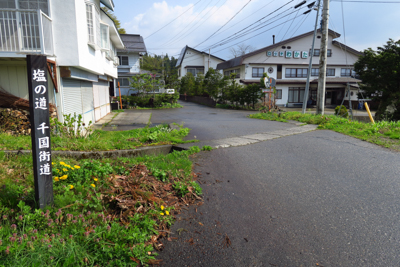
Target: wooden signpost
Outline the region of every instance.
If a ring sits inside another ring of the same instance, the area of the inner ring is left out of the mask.
[[[274,87],[276,84],[276,80],[273,78],[271,78],[265,77],[264,80],[265,87],[268,89],[262,89],[262,92],[266,94],[268,94],[269,101],[268,102],[268,111],[271,111],[272,107],[272,101],[271,97],[274,92],[273,86]],[[264,99],[264,105],[266,104],[265,101],[265,96]]]
[[[53,204],[53,190],[52,167],[51,155],[50,136],[49,110],[47,74],[47,61],[45,56],[37,55],[27,55],[27,69],[30,110],[31,132],[33,164],[34,177],[35,195],[35,199],[39,208],[43,209],[47,206]]]

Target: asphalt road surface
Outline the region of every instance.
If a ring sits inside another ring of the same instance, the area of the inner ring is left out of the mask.
[[[217,149],[197,154],[195,158],[195,172],[199,173],[203,191],[204,203],[190,207],[180,215],[171,229],[173,239],[164,241],[165,249],[159,253],[158,258],[164,260],[161,266],[400,266],[400,154],[332,131],[316,130],[281,137],[251,144]],[[249,112],[213,109],[186,102],[184,109],[153,111],[152,123],[179,122],[192,129],[189,139],[196,137],[204,143],[219,139],[286,130],[303,126],[290,123],[271,122],[246,118]]]

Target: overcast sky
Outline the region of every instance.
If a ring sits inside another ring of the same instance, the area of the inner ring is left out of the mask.
[[[185,45],[207,52],[209,47],[239,31],[272,12],[275,12],[258,23],[269,20],[270,25],[234,41],[211,49],[211,54],[227,60],[231,58],[230,47],[238,43],[244,43],[258,49],[272,44],[272,35],[276,35],[276,42],[313,30],[316,16],[316,10],[305,15],[301,14],[307,10],[306,5],[314,2],[309,0],[300,9],[294,9],[295,5],[303,0],[249,0],[207,0],[160,0],[156,1],[146,0],[114,0],[115,6],[115,14],[128,33],[143,35],[148,52],[161,55],[162,53],[177,57]],[[374,49],[384,44],[390,39],[400,40],[400,1],[390,0],[373,1],[378,3],[365,3],[373,0],[366,0],[362,3],[355,3],[348,0],[331,0],[329,28],[341,34],[337,40],[357,50],[361,51],[370,47]],[[225,24],[227,24],[208,40],[203,42]],[[383,3],[381,2],[398,2],[396,3]],[[229,21],[237,13],[236,17]]]

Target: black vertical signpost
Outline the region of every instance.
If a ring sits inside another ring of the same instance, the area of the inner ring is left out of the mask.
[[[47,61],[45,56],[37,55],[27,55],[27,65],[28,83],[30,110],[31,132],[34,178],[35,192],[35,198],[38,206],[42,209],[53,203],[53,191],[52,170],[51,157],[50,134],[49,109],[47,82]]]

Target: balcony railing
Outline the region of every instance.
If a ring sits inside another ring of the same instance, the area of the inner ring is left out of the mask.
[[[54,55],[52,28],[52,20],[44,13],[40,10],[34,11],[30,10],[4,9],[0,9],[0,52],[29,53],[38,53],[46,55]]]

